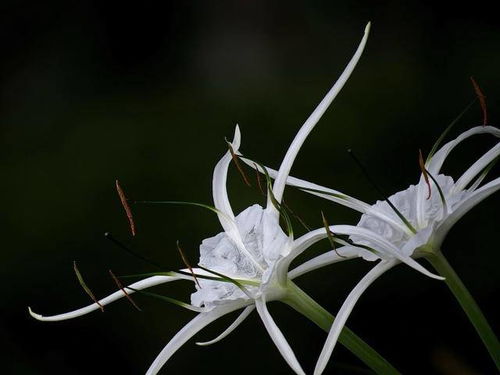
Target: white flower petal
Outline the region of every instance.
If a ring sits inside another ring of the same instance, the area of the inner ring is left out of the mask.
[[[368,204],[355,198],[341,192],[291,176],[288,176],[286,181],[287,185],[308,190],[303,190],[308,193],[327,199],[355,210],[364,213],[372,207]],[[252,160],[242,157],[241,160],[249,166],[260,171],[258,172],[264,173],[263,169],[255,164]],[[266,170],[271,178],[275,179],[278,173],[279,172],[266,166]],[[310,190],[318,190],[324,192],[324,195],[320,192],[308,191]],[[339,195],[343,198],[336,197],[328,194]]]
[[[382,261],[366,274],[349,294],[335,318],[315,368],[314,375],[320,375],[324,370],[329,360],[339,336],[351,312],[358,300],[367,288],[380,276],[399,262],[395,260],[389,261]]]
[[[461,134],[455,139],[447,143],[443,146],[433,155],[431,159],[426,166],[428,171],[434,176],[438,175],[441,168],[446,158],[451,151],[459,144],[464,140],[474,135],[479,134],[491,134],[497,137],[500,137],[500,129],[490,126],[480,126],[469,129]]]
[[[156,375],[172,355],[194,335],[206,326],[219,318],[235,310],[245,307],[245,304],[239,303],[234,303],[230,304],[222,305],[208,312],[199,314],[179,331],[162,350],[151,365],[146,374],[147,375]]]
[[[84,315],[96,310],[100,309],[100,306],[96,303],[87,306],[70,312],[51,316],[43,316],[34,312],[29,308],[30,315],[34,318],[41,321],[58,321],[70,319]],[[182,279],[181,277],[161,276],[153,276],[132,284],[125,288],[128,294],[134,293],[134,290],[128,288],[140,290],[161,284]],[[123,291],[119,290],[104,298],[98,301],[102,306],[106,305],[126,296]]]
[[[293,163],[303,143],[308,135],[320,119],[331,103],[340,91],[350,76],[361,56],[367,40],[370,27],[370,23],[368,23],[365,29],[365,33],[355,53],[339,78],[323,99],[302,126],[292,142],[282,162],[275,182],[273,186],[274,195],[278,202],[281,202],[287,178],[291,169]],[[268,201],[268,207],[271,206],[269,199]],[[275,215],[278,216],[277,210]]]
[[[246,248],[243,242],[242,238],[235,221],[235,217],[229,201],[226,187],[227,181],[227,174],[229,165],[232,160],[232,156],[229,150],[219,161],[214,169],[212,182],[214,206],[219,211],[217,214],[220,222],[225,232],[231,239],[237,247],[247,258],[253,262],[258,269],[263,270],[262,266]],[[237,155],[241,140],[241,135],[238,124],[236,126],[233,140],[231,144],[234,153]]]
[[[359,257],[359,254],[361,249],[353,246],[343,246],[333,250],[329,251],[325,253],[315,257],[307,261],[289,272],[288,276],[291,280],[304,274],[319,268],[335,263]]]
[[[455,185],[454,190],[456,192],[463,190],[484,168],[496,158],[500,155],[500,143],[498,143],[487,152],[472,165],[457,181]]]
[[[217,210],[222,213],[218,213],[219,219],[225,231],[228,232],[232,231],[234,227],[232,223],[234,224],[234,214],[229,201],[226,187],[227,181],[227,176],[228,168],[232,160],[232,155],[228,150],[214,168],[212,185],[214,205]],[[241,137],[239,126],[236,124],[234,137],[231,144],[234,152],[238,151],[240,145]]]
[[[209,341],[203,342],[196,342],[196,344],[202,346],[206,346],[214,344],[220,341],[226,337],[240,325],[250,314],[255,308],[255,307],[256,306],[252,305],[246,307],[232,324],[225,330],[219,335],[215,338]]]
[[[436,228],[435,241],[436,245],[440,246],[446,235],[453,225],[470,210],[486,198],[500,189],[500,176],[494,180],[476,190],[466,197],[442,223]]]
[[[391,258],[395,258],[406,264],[416,270],[429,277],[439,280],[443,280],[444,278],[430,272],[409,256],[401,253],[401,250],[399,249],[381,236],[365,228],[346,225],[336,225],[330,227],[333,233],[347,235],[353,235],[368,240],[372,247],[383,255],[387,255]]]
[[[295,373],[301,375],[305,375],[293,351],[282,333],[267,310],[267,307],[265,301],[260,299],[255,300],[257,310],[266,328],[274,343],[285,360]]]

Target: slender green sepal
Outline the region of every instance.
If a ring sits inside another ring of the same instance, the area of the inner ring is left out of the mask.
[[[348,152],[354,161],[356,163],[367,180],[396,214],[412,233],[416,234],[417,232],[415,228],[412,225],[406,218],[386,196],[383,192],[381,188],[375,182],[371,177],[364,165],[357,157],[351,149],[347,149]]]
[[[215,271],[209,269],[202,266],[198,265],[198,267],[205,271],[213,274],[220,277],[222,279],[227,282],[229,282],[235,285],[236,286],[245,293],[245,295],[251,299],[253,299],[254,298],[252,294],[246,289],[244,285],[235,279]]]
[[[500,158],[498,155],[497,157],[488,164],[470,187],[469,189],[470,191],[474,191],[481,183],[485,178],[489,172],[496,164]]]
[[[462,117],[476,101],[477,99],[478,98],[474,98],[465,108],[447,127],[439,137],[433,146],[427,157],[426,161],[426,165],[429,163],[432,157],[435,153],[448,133],[458,122]]]
[[[430,172],[426,170],[427,174],[432,181],[433,181],[435,185],[438,190],[439,195],[443,206],[444,215],[446,215],[447,211],[447,205],[445,197],[443,192],[440,186],[437,181],[434,177]]]
[[[132,288],[128,286],[127,285],[126,289],[129,289],[137,293],[147,296],[159,299],[166,302],[179,306],[192,311],[199,312],[203,312],[204,310],[203,308],[197,307],[181,301],[176,299],[158,294],[145,291]]]
[[[327,236],[328,239],[332,248],[339,257],[346,258],[346,257],[339,254],[336,247],[335,242],[335,237],[330,229],[329,223],[324,215],[323,211],[321,211],[321,214],[323,223]]]
[[[471,322],[487,349],[496,366],[497,370],[500,371],[500,343],[487,320],[476,302],[459,277],[445,258],[441,251],[435,251],[427,256],[426,258],[441,276],[445,277],[445,281]]]
[[[287,230],[289,237],[293,237],[293,229],[290,218],[283,205],[279,202],[277,200],[274,195],[272,188],[272,180],[268,172],[266,167],[261,163],[257,161],[252,161],[256,164],[261,168],[264,173],[266,179],[267,191],[269,195],[270,200],[273,205],[277,210],[283,219],[284,219]]]

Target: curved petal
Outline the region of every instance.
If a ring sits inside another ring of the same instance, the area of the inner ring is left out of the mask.
[[[308,135],[320,119],[331,103],[343,87],[353,71],[360,58],[365,46],[370,28],[370,23],[368,23],[365,29],[363,37],[355,53],[339,78],[323,99],[302,126],[289,147],[279,169],[273,188],[274,195],[277,201],[281,202],[287,178],[291,169],[293,163],[303,143]],[[268,203],[267,207],[273,207],[268,198]],[[279,216],[277,210],[274,210],[275,216]]]
[[[411,233],[406,226],[401,223],[399,219],[397,220],[381,211],[374,209],[372,205],[366,203],[358,199],[336,190],[303,180],[292,176],[288,176],[286,183],[291,186],[301,189],[307,193],[329,200],[364,214],[368,214],[384,221],[396,229],[409,233]],[[261,167],[254,164],[252,160],[245,158],[241,158],[246,164],[253,168],[257,168],[259,172],[264,173]],[[271,178],[276,178],[278,172],[271,168],[265,167],[267,172]]]
[[[281,331],[278,327],[269,313],[266,304],[264,300],[258,299],[254,302],[256,303],[257,310],[271,338],[281,354],[285,360],[295,373],[301,375],[305,375],[294,353]]]
[[[348,235],[353,235],[369,241],[373,248],[382,254],[387,256],[390,258],[395,258],[427,276],[439,280],[443,280],[444,278],[430,272],[412,258],[406,255],[402,254],[402,251],[381,236],[365,228],[357,227],[346,225],[336,225],[330,227],[333,233]]]
[[[315,257],[298,266],[289,272],[288,273],[288,278],[293,279],[311,271],[331,264],[359,257],[360,249],[356,247],[352,246],[343,246],[333,250],[329,251],[325,253]]]
[[[214,205],[216,209],[219,220],[225,232],[231,239],[239,250],[250,260],[251,260],[258,269],[263,270],[262,266],[248,250],[246,249],[235,221],[235,217],[229,201],[226,187],[227,181],[227,174],[229,165],[232,160],[232,156],[230,151],[227,151],[214,168],[212,185]],[[237,154],[240,146],[241,139],[241,135],[238,124],[236,125],[233,140],[230,146],[233,148],[233,152]]]
[[[383,260],[367,273],[349,294],[336,316],[315,368],[314,375],[320,375],[324,370],[328,362],[340,334],[351,312],[358,300],[367,288],[380,276],[399,262],[396,260],[385,261]]]
[[[470,210],[486,198],[500,189],[500,176],[498,178],[479,188],[466,197],[442,223],[440,223],[436,231],[435,238],[436,244],[440,245],[448,232],[454,224]]]
[[[234,303],[232,304],[222,305],[208,312],[199,314],[179,331],[162,350],[148,369],[146,375],[155,375],[159,371],[172,355],[194,335],[206,326],[219,318],[231,312],[244,307],[246,304],[238,303]]]
[[[240,325],[250,314],[255,308],[254,304],[246,307],[232,324],[225,330],[219,335],[215,338],[209,341],[203,342],[196,342],[197,345],[202,346],[206,346],[214,344],[220,341],[226,337]]]
[[[464,189],[482,170],[496,158],[500,155],[500,142],[499,142],[474,163],[457,181],[455,184],[454,191],[460,191]]]
[[[474,135],[479,134],[491,134],[497,137],[500,137],[500,129],[490,126],[478,126],[470,129],[466,131],[461,134],[455,139],[449,142],[440,148],[428,162],[426,166],[428,171],[433,175],[439,174],[439,172],[446,158],[451,151],[460,143],[466,139]]]
[[[30,315],[34,318],[41,321],[58,321],[70,319],[84,315],[96,310],[100,309],[100,306],[96,303],[84,307],[70,312],[51,316],[43,316],[34,312],[29,308]],[[126,289],[129,294],[134,293],[134,290],[130,289],[140,290],[172,281],[180,280],[182,277],[162,276],[153,276],[129,285]],[[124,292],[120,290],[98,301],[103,306],[115,301],[126,296]]]

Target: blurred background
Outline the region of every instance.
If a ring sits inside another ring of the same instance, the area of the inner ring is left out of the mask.
[[[481,3],[468,3],[466,7],[437,5],[430,1],[230,1],[126,2],[4,0],[0,6],[0,100],[2,200],[0,270],[1,290],[0,329],[2,374],[142,374],[167,342],[195,314],[142,295],[134,298],[144,311],[138,313],[125,299],[77,320],[43,324],[28,317],[27,306],[44,315],[60,313],[91,303],[72,272],[74,259],[92,292],[101,297],[117,289],[107,270],[119,275],[155,271],[152,267],[120,250],[102,236],[107,230],[140,253],[173,270],[183,266],[174,243],[179,239],[192,264],[197,262],[199,242],[222,230],[214,214],[194,207],[154,206],[134,207],[138,235],[133,240],[113,183],[118,177],[130,199],[185,200],[211,204],[211,170],[227,148],[223,137],[231,137],[237,122],[243,133],[242,152],[277,168],[298,128],[337,78],[355,50],[367,21],[372,20],[372,31],[365,53],[349,82],[307,140],[293,168],[294,175],[342,190],[371,203],[380,198],[345,151],[352,147],[377,182],[390,194],[418,181],[418,148],[426,154],[442,131],[475,96],[468,77],[473,75],[487,96],[490,123],[497,126],[500,118],[500,26],[496,12]],[[446,286],[401,265],[381,278],[362,298],[347,324],[406,374],[495,374],[493,362]],[[499,334],[498,287],[500,283],[498,233],[500,195],[495,195],[467,215],[450,233],[443,247],[446,254]],[[162,373],[283,374],[292,373],[275,348],[256,314],[224,341],[211,347],[197,347],[192,341],[177,351]],[[298,279],[298,285],[334,313],[355,284],[372,265],[359,260],[324,268]],[[307,372],[311,373],[326,336],[322,331],[284,305],[275,302],[269,307]],[[357,223],[358,214],[290,189],[285,193],[288,204],[312,227],[320,227],[322,209],[331,223]],[[496,141],[480,136],[464,144],[446,163],[444,172],[456,177]],[[233,167],[228,185],[235,212],[263,199],[257,190],[246,187]],[[339,345],[326,373],[337,374],[369,374],[364,365]],[[155,292],[188,301],[194,286],[182,282],[155,288]],[[468,111],[449,137],[483,122],[478,104]],[[218,321],[196,337],[201,340],[214,338],[236,316]],[[329,249],[326,241],[308,252],[310,257]]]

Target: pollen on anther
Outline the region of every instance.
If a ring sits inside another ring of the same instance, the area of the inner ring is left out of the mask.
[[[136,236],[136,230],[135,223],[133,217],[132,212],[128,203],[128,200],[123,190],[120,185],[119,181],[117,179],[116,182],[116,188],[121,202],[126,214],[127,218],[129,222],[130,229],[132,236]]]
[[[129,301],[138,311],[142,311],[129,294],[123,286],[119,279],[118,279],[112,271],[110,268],[109,272],[114,281],[118,287],[124,294],[125,296]]]

